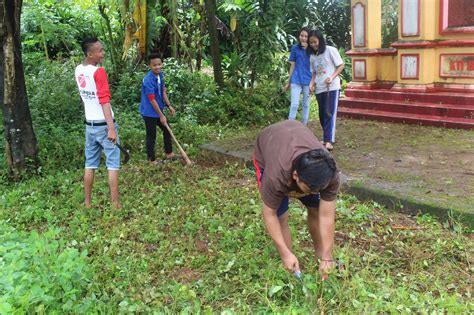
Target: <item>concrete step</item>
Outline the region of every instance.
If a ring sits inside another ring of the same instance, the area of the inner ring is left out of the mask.
[[[474,104],[470,105],[434,104],[436,103],[414,103],[401,101],[389,100],[368,99],[349,97],[339,99],[339,107],[368,110],[389,112],[404,113],[407,115],[427,115],[458,118],[474,119]]]
[[[474,119],[456,118],[441,116],[425,115],[405,113],[394,112],[374,110],[366,109],[352,108],[338,107],[338,116],[360,119],[365,119],[389,122],[407,123],[431,126],[435,126],[449,128],[470,129],[474,129]]]
[[[474,93],[437,92],[405,92],[382,89],[365,90],[355,89],[348,89],[345,90],[345,96],[353,98],[374,99],[387,101],[399,101],[415,103],[427,103],[440,104],[467,105],[474,106]]]

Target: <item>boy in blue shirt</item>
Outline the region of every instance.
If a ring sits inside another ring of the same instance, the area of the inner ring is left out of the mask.
[[[148,57],[150,70],[143,80],[141,94],[140,113],[144,120],[146,128],[146,141],[147,159],[151,162],[156,162],[154,147],[156,142],[156,125],[162,130],[163,134],[164,148],[167,159],[176,159],[172,149],[171,135],[166,127],[167,121],[166,116],[163,114],[165,105],[173,116],[176,112],[171,105],[167,95],[164,83],[164,76],[161,70],[163,66],[162,58],[157,54],[150,54]]]

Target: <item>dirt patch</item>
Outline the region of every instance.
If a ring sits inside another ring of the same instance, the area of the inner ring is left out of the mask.
[[[186,284],[190,284],[201,278],[201,272],[197,270],[184,267],[180,268],[178,268],[174,274],[174,278],[177,282]]]
[[[338,122],[335,148],[332,152],[342,173],[362,187],[370,187],[390,194],[402,199],[415,200],[422,210],[424,204],[434,207],[456,210],[474,215],[474,131],[368,121],[340,118]],[[249,129],[241,134],[237,134],[230,138],[223,139],[213,144],[226,152],[239,152],[241,156],[250,158],[254,141],[261,129]],[[309,127],[319,139],[323,136],[319,122],[311,121]]]
[[[445,207],[470,212],[474,212],[474,132],[469,130],[459,130],[411,125],[385,123],[344,119],[340,119],[338,123],[337,142],[333,153],[342,172],[357,179],[377,184],[385,190],[391,191],[396,194],[430,202]],[[320,126],[313,123],[312,128],[316,134],[320,133]]]

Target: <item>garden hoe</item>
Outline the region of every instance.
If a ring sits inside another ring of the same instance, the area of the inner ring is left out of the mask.
[[[192,162],[189,158],[186,153],[183,149],[174,135],[171,129],[167,123],[166,122],[165,126],[169,132],[177,146],[187,165],[191,165],[192,163]]]

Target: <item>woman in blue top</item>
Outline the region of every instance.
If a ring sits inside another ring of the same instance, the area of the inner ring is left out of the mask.
[[[300,94],[303,92],[302,110],[302,123],[306,125],[308,122],[310,101],[309,84],[311,80],[310,59],[309,55],[305,52],[308,45],[308,41],[309,29],[305,28],[301,29],[299,36],[299,43],[295,45],[291,48],[289,60],[290,64],[289,78],[288,83],[284,86],[284,91],[287,91],[291,85],[291,102],[290,111],[288,119],[295,120],[299,105]]]

